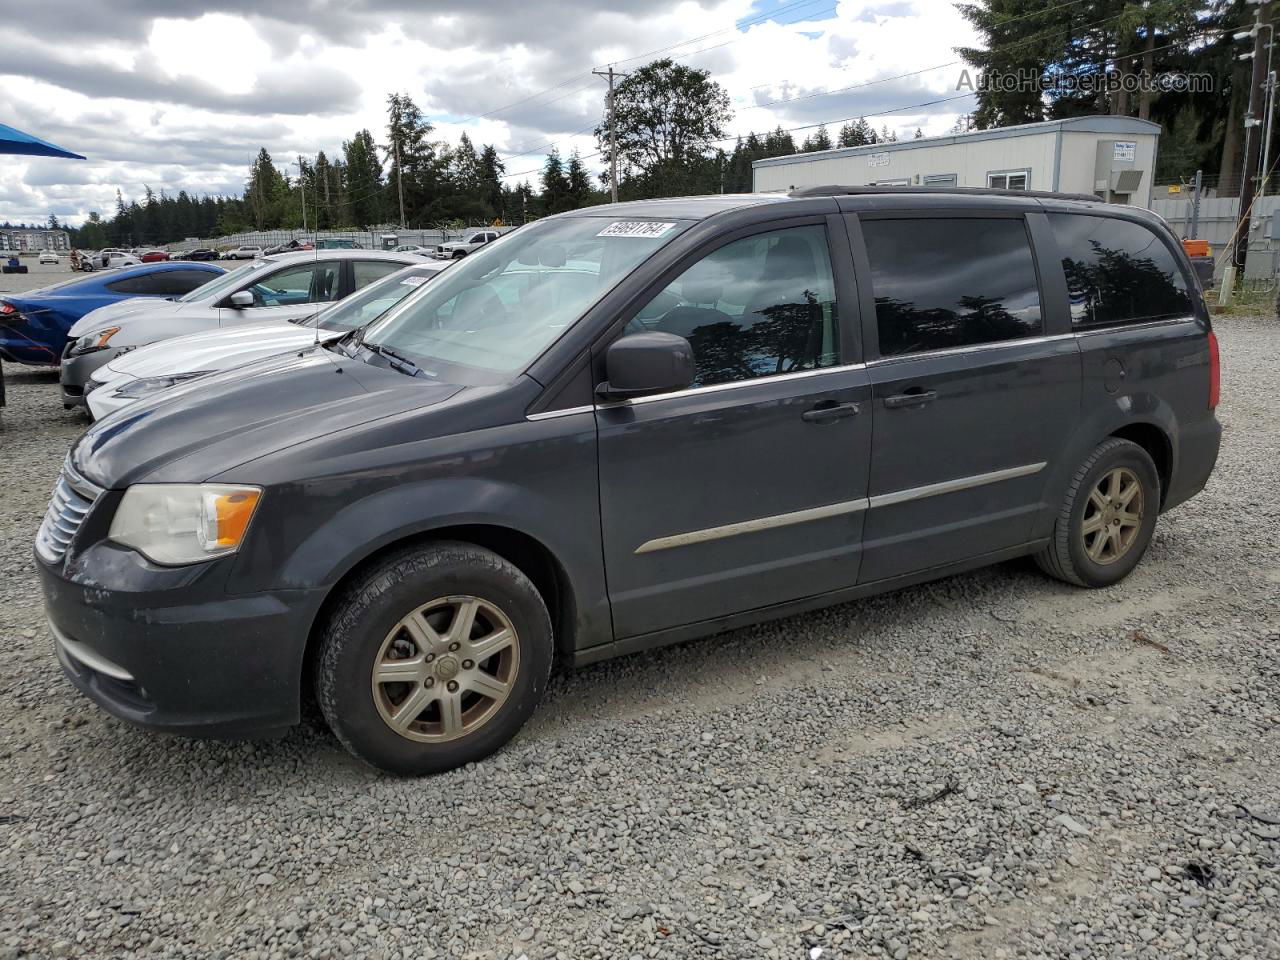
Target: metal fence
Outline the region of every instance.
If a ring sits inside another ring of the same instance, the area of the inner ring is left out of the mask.
[[[249,246],[271,247],[296,239],[336,239],[353,240],[365,249],[383,249],[383,237],[394,236],[397,244],[414,244],[429,246],[464,238],[479,230],[495,230],[501,233],[511,231],[514,227],[495,227],[480,225],[463,228],[427,230],[411,229],[402,230],[395,227],[376,228],[365,231],[270,230],[245,232],[210,238],[193,238],[168,244],[164,247],[171,253],[182,253],[199,248],[212,248],[216,249]]]
[[[1248,252],[1243,278],[1250,280],[1272,278],[1280,271],[1280,196],[1268,195],[1256,198],[1251,212]],[[1239,199],[1235,197],[1201,197],[1196,237],[1209,241],[1212,252],[1216,259],[1215,272],[1219,279],[1228,259],[1220,255],[1231,240],[1238,220]],[[1189,193],[1185,196],[1153,199],[1152,210],[1164,218],[1179,236],[1190,236],[1192,199]]]

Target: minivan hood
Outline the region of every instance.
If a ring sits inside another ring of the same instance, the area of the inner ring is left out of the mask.
[[[121,355],[107,364],[107,376],[98,376],[99,380],[118,377],[144,378],[202,371],[219,371],[294,350],[305,349],[317,340],[315,328],[278,321],[260,323],[214,330],[165,340]],[[331,339],[339,334],[332,331],[320,330],[320,341]]]
[[[136,482],[201,482],[242,464],[293,445],[448,399],[461,388],[457,385],[437,383],[344,357],[315,346],[192,381],[130,405],[92,425],[72,450],[72,465],[92,482],[117,490]]]
[[[150,313],[165,309],[176,311],[183,305],[169,299],[149,297],[137,297],[111,303],[90,311],[74,323],[68,332],[68,336],[73,339],[88,333],[102,329],[128,317],[144,313]]]

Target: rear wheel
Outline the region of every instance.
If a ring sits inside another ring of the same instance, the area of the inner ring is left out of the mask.
[[[367,573],[344,594],[325,629],[316,668],[317,699],[332,731],[353,754],[374,766],[405,776],[435,773],[481,759],[506,743],[530,716],[545,689],[552,658],[552,632],[545,604],[532,583],[516,567],[489,551],[463,543],[440,543],[394,555]]]
[[[1161,496],[1159,475],[1149,454],[1134,442],[1111,437],[1098,446],[1075,472],[1056,522],[1051,541],[1035,559],[1043,572],[1078,586],[1103,587],[1120,581],[1134,569],[1147,549],[1155,527]]]

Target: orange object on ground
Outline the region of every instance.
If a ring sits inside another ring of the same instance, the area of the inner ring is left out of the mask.
[[[1201,239],[1183,239],[1182,243],[1188,256],[1193,257],[1207,257],[1211,255],[1208,241]]]

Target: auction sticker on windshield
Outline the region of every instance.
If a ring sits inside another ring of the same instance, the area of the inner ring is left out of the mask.
[[[603,237],[628,237],[659,238],[678,225],[674,222],[630,221],[618,221],[610,224],[596,235]]]
[[[417,286],[420,285],[428,279],[427,277],[419,276],[412,276],[404,278],[400,282],[401,285]]]

